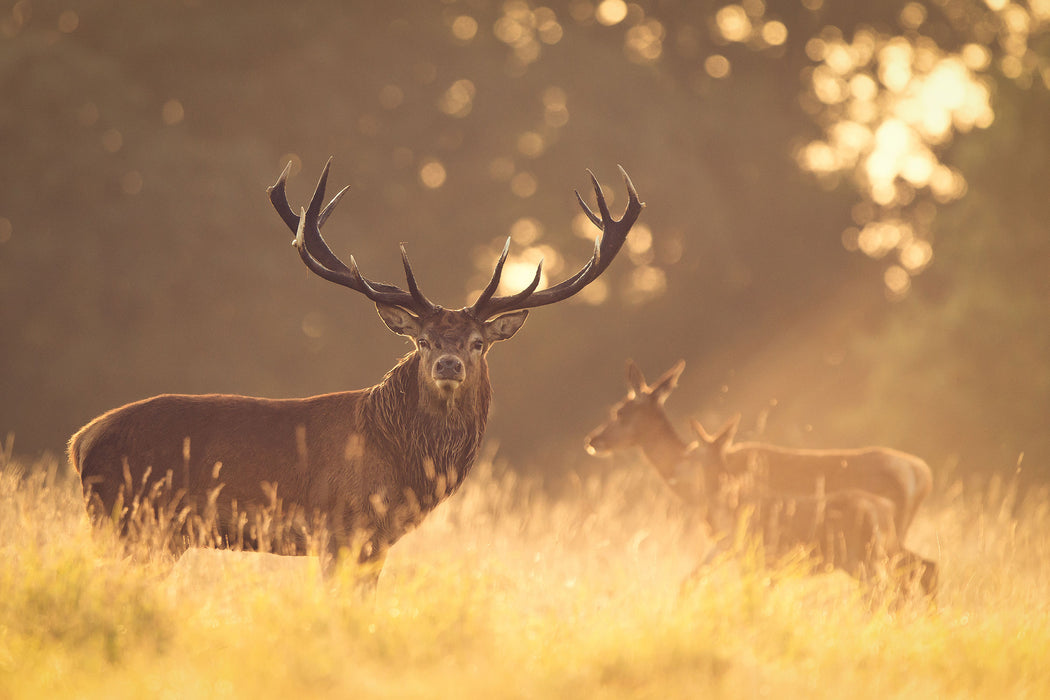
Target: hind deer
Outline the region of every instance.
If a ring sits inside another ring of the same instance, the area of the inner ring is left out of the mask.
[[[590,259],[574,276],[540,291],[542,261],[528,287],[507,297],[495,295],[510,245],[509,237],[487,285],[473,304],[453,311],[433,303],[420,291],[403,245],[401,252],[408,290],[364,278],[353,256],[346,265],[327,246],[320,230],[347,188],[322,207],[331,160],[325,165],[308,207],[295,214],[287,202],[285,186],[291,163],[268,191],[272,205],[294,235],[294,245],[307,268],[322,278],[355,291],[375,303],[381,319],[392,332],[409,338],[415,346],[373,387],[303,398],[278,400],[230,395],[161,395],[111,410],[82,427],[70,440],[69,457],[93,506],[120,519],[132,498],[163,482],[176,491],[183,504],[196,511],[214,508],[221,542],[240,541],[244,512],[263,508],[278,496],[286,514],[300,522],[322,520],[328,535],[327,552],[356,558],[373,585],[388,549],[458,488],[471,469],[485,431],[491,394],[486,357],[493,344],[511,338],[524,323],[529,309],[567,300],[600,276],[612,262],[644,205],[621,167],[629,198],[621,220],[612,219],[598,182],[589,171],[600,213],[596,214],[575,194],[585,214],[601,230]],[[306,554],[302,543],[285,553]]]
[[[810,493],[775,486],[769,471],[751,460],[744,466],[728,458],[728,442],[709,436],[697,420],[691,423],[699,440],[690,447],[688,453],[706,496],[706,517],[712,532],[720,540],[706,561],[736,545],[729,536],[743,526],[746,533],[761,540],[766,554],[774,559],[802,546],[820,566],[838,568],[863,581],[873,579],[892,580],[902,595],[918,584],[929,597],[936,593],[938,570],[936,563],[904,548],[897,524],[899,509],[894,501],[860,487],[843,487],[827,491],[825,476],[815,476]],[[738,420],[736,416],[718,436],[730,435]]]
[[[928,593],[936,586],[936,565],[903,548],[902,542],[920,503],[930,491],[933,479],[924,460],[895,450],[878,447],[849,450],[797,450],[760,443],[732,443],[740,417],[731,420],[713,437],[696,421],[692,424],[699,440],[690,444],[678,437],[663,407],[684,369],[684,360],[677,363],[650,387],[633,361],[627,363],[628,394],[611,409],[611,419],[588,435],[585,446],[591,455],[638,447],[671,488],[688,503],[703,506],[713,535],[723,537],[734,531],[740,517],[749,513],[751,534],[762,534],[773,550],[807,544],[821,560],[860,576],[887,561],[917,570]]]

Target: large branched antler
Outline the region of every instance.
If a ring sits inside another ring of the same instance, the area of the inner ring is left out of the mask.
[[[509,249],[509,237],[496,264],[492,277],[476,302],[466,310],[477,319],[482,321],[507,312],[551,304],[573,296],[601,275],[609,265],[624,243],[629,232],[645,205],[639,199],[632,182],[624,169],[618,166],[625,181],[629,197],[625,213],[619,221],[612,219],[600,186],[594,175],[588,170],[596,195],[600,218],[591,210],[577,191],[576,197],[585,214],[602,232],[595,242],[595,250],[587,264],[571,277],[552,287],[536,291],[542,273],[542,260],[538,266],[533,280],[525,289],[513,295],[498,297],[493,296],[498,286]]]
[[[343,263],[330,249],[319,230],[349,187],[343,187],[322,210],[329,169],[331,162],[331,157],[324,167],[308,207],[297,216],[289,206],[285,186],[291,163],[283,171],[274,185],[268,188],[268,195],[277,212],[295,236],[293,242],[306,266],[315,273],[323,278],[362,293],[374,302],[401,307],[422,316],[431,314],[437,307],[425,297],[419,290],[403,243],[400,248],[409,289],[408,293],[395,285],[370,281],[361,274],[354,257],[350,256],[349,266]]]

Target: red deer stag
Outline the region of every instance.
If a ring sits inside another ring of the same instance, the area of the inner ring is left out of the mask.
[[[691,422],[699,440],[690,451],[706,497],[706,517],[713,535],[721,541],[706,559],[739,544],[732,541],[734,534],[744,533],[762,542],[764,554],[775,559],[800,547],[824,567],[838,568],[863,581],[874,579],[891,580],[903,595],[917,583],[928,596],[936,593],[938,572],[936,563],[905,548],[899,538],[896,520],[898,509],[894,501],[859,488],[848,488],[825,492],[823,477],[817,477],[816,490],[811,494],[789,493],[772,487],[762,472],[749,466],[743,469],[736,468],[727,457],[723,444],[711,438],[696,420]]]
[[[287,512],[324,521],[329,537],[327,549],[337,557],[341,549],[356,554],[374,584],[388,548],[456,490],[470,470],[485,431],[491,393],[486,356],[493,343],[513,337],[526,319],[528,309],[567,300],[601,275],[616,256],[643,207],[630,180],[621,167],[628,194],[627,210],[619,221],[612,219],[596,178],[588,171],[597,197],[598,216],[575,194],[586,215],[601,231],[590,260],[576,273],[559,284],[537,291],[543,263],[526,289],[507,296],[495,295],[509,248],[509,238],[487,285],[472,305],[452,311],[430,302],[419,289],[403,245],[401,252],[408,290],[364,278],[352,255],[347,266],[330,249],[319,231],[347,187],[322,208],[330,161],[324,168],[308,207],[296,215],[289,206],[284,188],[290,164],[267,192],[278,214],[295,236],[293,243],[306,266],[320,277],[360,293],[376,304],[380,316],[390,330],[411,339],[415,347],[374,387],[297,399],[276,400],[230,395],[161,395],[108,411],[82,428],[70,439],[69,458],[81,476],[86,496],[111,513],[133,497],[128,488],[142,489],[164,478],[192,509],[215,508],[220,537],[229,542],[237,536],[235,514],[265,507],[274,489]]]

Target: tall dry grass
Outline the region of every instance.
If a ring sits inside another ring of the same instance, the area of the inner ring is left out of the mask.
[[[130,551],[111,534],[89,526],[78,486],[53,459],[27,465],[5,455],[0,468],[0,698],[73,697],[574,697],[1050,697],[1050,502],[1045,491],[1021,494],[1009,480],[943,484],[921,512],[908,543],[941,563],[942,585],[935,610],[915,601],[898,610],[871,608],[859,584],[841,574],[806,576],[801,565],[766,569],[745,558],[719,564],[682,585],[707,545],[697,522],[641,464],[580,481],[557,498],[488,459],[480,463],[461,491],[393,549],[373,599],[361,596],[348,569],[323,579],[317,559],[193,549],[178,562],[162,547]]]

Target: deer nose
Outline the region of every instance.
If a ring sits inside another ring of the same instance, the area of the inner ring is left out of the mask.
[[[458,357],[451,355],[445,355],[437,360],[434,367],[434,378],[438,380],[446,380],[463,381],[465,377],[465,370],[462,362]]]
[[[594,456],[606,451],[606,444],[601,434],[591,434],[585,440],[585,451],[590,455]]]

